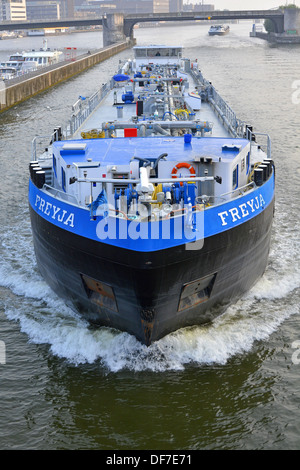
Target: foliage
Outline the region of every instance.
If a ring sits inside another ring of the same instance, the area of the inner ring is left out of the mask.
[[[294,4],[288,4],[290,5],[285,5],[279,6],[279,9],[288,9],[286,8],[300,9],[299,7],[298,7]]]

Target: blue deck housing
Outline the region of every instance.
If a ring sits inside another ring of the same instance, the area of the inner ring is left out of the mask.
[[[223,161],[233,160],[237,155],[237,153],[249,144],[249,140],[243,139],[208,137],[193,137],[190,144],[184,143],[184,137],[169,137],[165,137],[133,138],[120,138],[60,141],[53,144],[55,154],[58,150],[66,163],[71,165],[74,161],[78,162],[84,162],[91,158],[94,161],[115,164],[123,164],[129,162],[133,157],[150,158],[156,159],[162,153],[168,153],[168,160],[173,161],[191,161],[198,157],[210,157],[214,161],[218,161],[221,157]],[[85,149],[71,149],[72,144],[86,144]],[[69,149],[62,149],[66,143]]]

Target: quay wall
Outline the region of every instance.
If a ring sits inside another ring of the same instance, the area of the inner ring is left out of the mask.
[[[280,44],[300,44],[300,36],[298,35],[294,35],[286,33],[275,33],[255,32],[250,32],[250,37],[254,37],[266,40],[271,43]]]
[[[0,113],[30,98],[35,95],[48,89],[76,75],[93,66],[134,45],[134,41],[127,40],[122,42],[106,47],[94,53],[88,54],[83,57],[71,62],[53,65],[44,69],[40,73],[35,72],[34,76],[24,76],[20,79],[14,79],[11,85],[4,81],[5,85],[0,88]]]

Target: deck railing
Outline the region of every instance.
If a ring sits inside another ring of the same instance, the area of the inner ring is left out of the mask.
[[[111,79],[110,81],[102,85],[102,87],[97,91],[93,93],[90,97],[86,98],[81,97],[76,101],[72,107],[73,114],[66,127],[64,134],[65,138],[69,138],[81,127],[84,122],[100,103],[113,87],[113,80]]]
[[[202,72],[197,69],[191,69],[191,73],[194,79],[199,86],[202,87],[202,93],[204,93],[204,97],[211,105],[219,116],[223,121],[224,125],[226,126],[233,137],[244,137],[246,130],[246,123],[237,118],[236,114],[224,99],[220,95],[212,84],[208,80],[204,78]]]

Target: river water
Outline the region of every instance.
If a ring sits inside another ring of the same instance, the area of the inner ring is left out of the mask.
[[[300,449],[300,323],[299,318],[300,282],[299,251],[300,107],[300,47],[272,46],[262,40],[250,38],[251,22],[231,26],[231,34],[222,38],[207,36],[208,25],[182,25],[134,30],[139,44],[181,44],[185,46],[185,55],[198,61],[205,77],[211,81],[240,117],[253,125],[256,132],[267,132],[272,138],[272,153],[276,166],[276,210],[269,264],[264,276],[248,294],[211,325],[178,331],[146,348],[129,335],[107,329],[91,330],[86,323],[74,315],[44,282],[36,268],[27,203],[28,169],[31,141],[34,136],[50,134],[55,126],[66,122],[79,95],[88,95],[113,75],[120,60],[131,56],[131,51],[126,51],[0,115],[0,157],[1,161],[0,218],[0,449],[200,450],[239,449]],[[76,47],[83,52],[102,46],[101,32],[49,37],[48,47]],[[6,59],[10,52],[41,46],[42,37],[0,41],[0,59]]]

